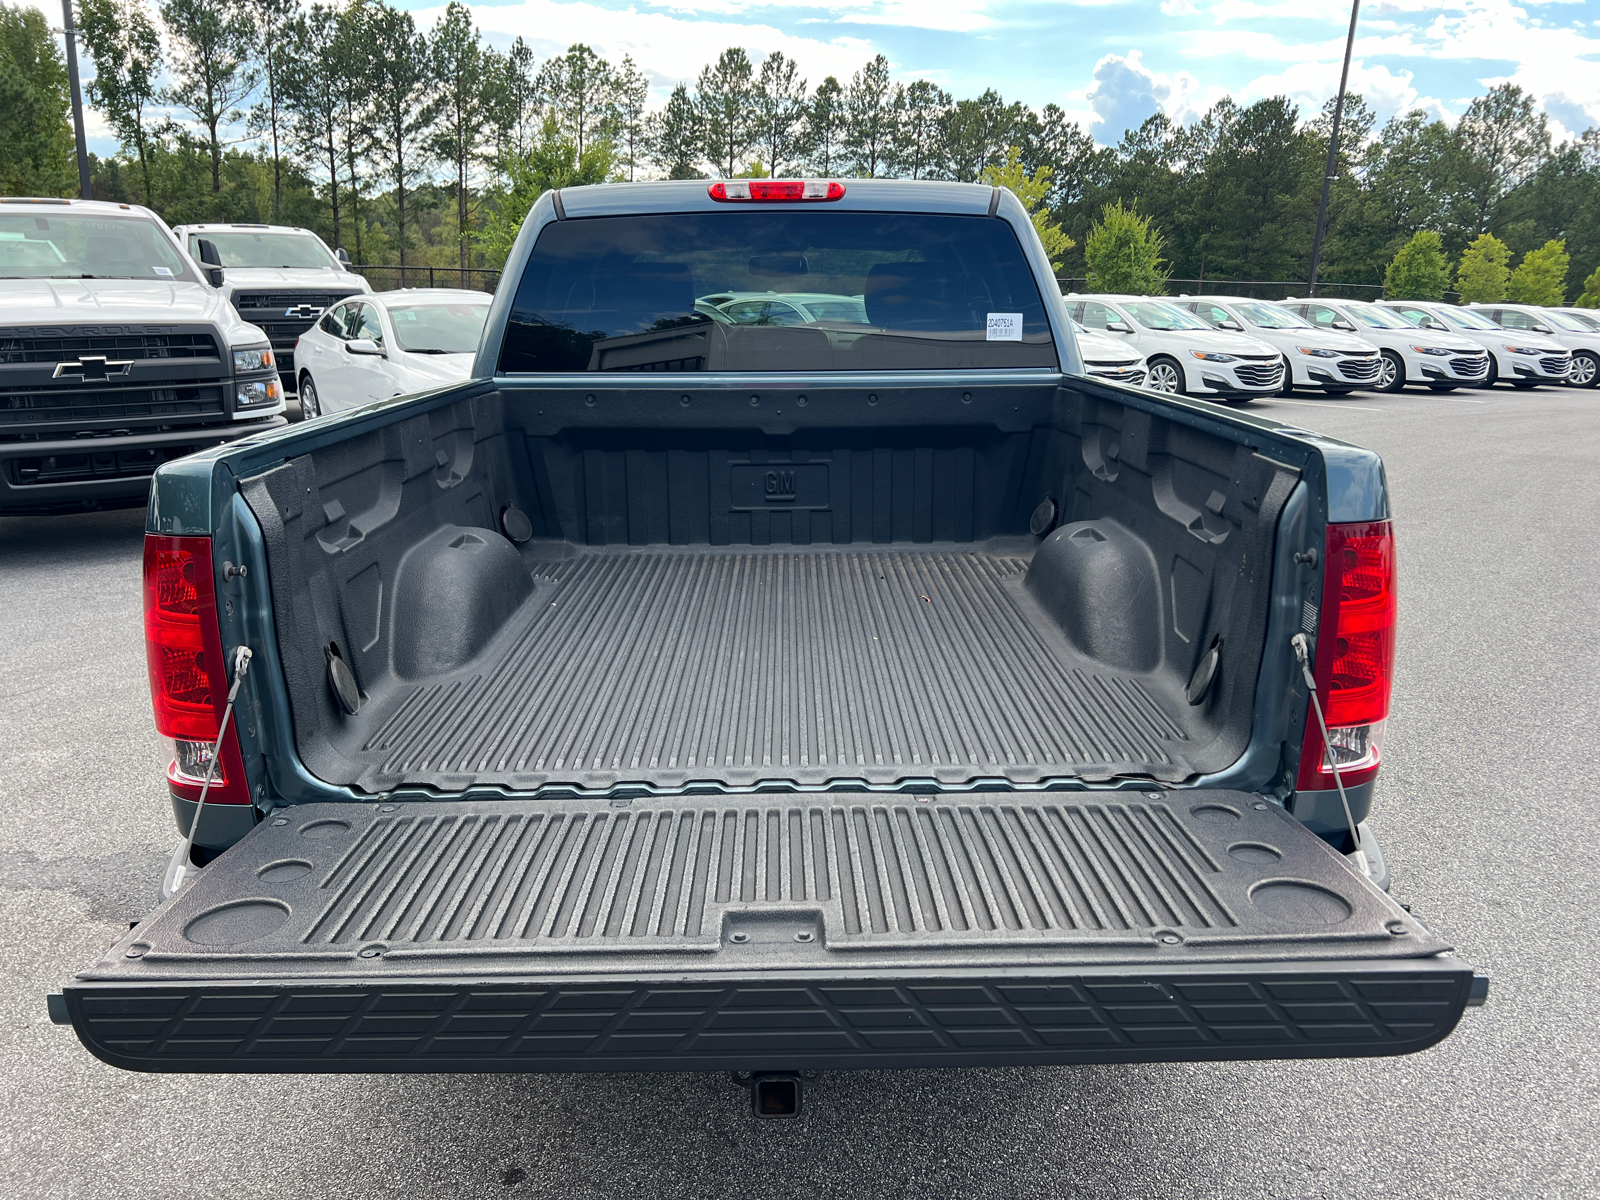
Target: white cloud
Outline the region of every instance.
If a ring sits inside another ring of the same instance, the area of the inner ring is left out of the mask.
[[[1094,113],[1092,133],[1104,144],[1118,142],[1126,130],[1135,128],[1159,109],[1175,122],[1182,123],[1203,111],[1216,96],[1216,89],[1203,91],[1194,76],[1182,71],[1171,77],[1144,67],[1141,51],[1131,50],[1126,56],[1108,55],[1098,60],[1093,72],[1094,83],[1084,95]]]

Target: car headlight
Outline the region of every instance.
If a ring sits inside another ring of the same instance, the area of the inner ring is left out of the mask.
[[[1209,362],[1228,363],[1236,361],[1236,356],[1220,352],[1213,352],[1191,351],[1193,357]]]
[[[1547,352],[1539,349],[1506,345],[1503,348],[1510,353],[1534,356],[1542,354]]]
[[[1340,352],[1333,350],[1321,348],[1314,348],[1301,346],[1297,348],[1299,352],[1305,355],[1321,358],[1337,358]]]
[[[232,350],[235,373],[245,373],[259,371],[270,368],[274,365],[273,353],[269,347],[254,347]]]
[[[1412,345],[1410,349],[1422,355],[1435,356],[1447,356],[1455,352],[1446,349],[1416,345]]]
[[[245,408],[274,403],[279,399],[279,388],[276,380],[239,381],[236,391],[236,408]]]

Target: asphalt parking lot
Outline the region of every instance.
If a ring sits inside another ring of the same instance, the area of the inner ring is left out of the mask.
[[[1386,457],[1399,538],[1402,625],[1395,699],[1376,823],[1395,877],[1394,893],[1494,980],[1491,999],[1437,1049],[1394,1060],[830,1074],[810,1085],[800,1120],[757,1124],[726,1076],[199,1077],[134,1075],[101,1064],[46,1018],[44,998],[150,908],[174,834],[144,677],[139,578],[141,512],[0,519],[0,942],[5,954],[0,1083],[0,1195],[23,1198],[360,1197],[1125,1197],[1600,1197],[1600,954],[1589,923],[1600,922],[1600,536],[1600,393],[1499,390],[1272,400],[1251,409],[1376,448]]]

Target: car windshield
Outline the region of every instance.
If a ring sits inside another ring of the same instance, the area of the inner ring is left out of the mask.
[[[1149,329],[1159,331],[1188,330],[1200,330],[1209,328],[1196,317],[1174,306],[1158,301],[1122,301],[1119,305],[1126,310],[1142,325]]]
[[[1553,328],[1569,332],[1588,332],[1594,327],[1585,325],[1578,319],[1567,314],[1546,310],[1538,315]]]
[[[509,372],[600,371],[804,371],[1053,368],[1059,365],[1044,305],[1019,242],[1007,223],[974,216],[836,211],[743,211],[588,218],[551,223],[540,234],[511,306],[499,369]],[[703,305],[722,297],[726,324],[705,312]]]
[[[1362,305],[1351,305],[1345,310],[1356,323],[1376,329],[1403,330],[1413,328],[1413,325],[1398,313],[1381,308]]]
[[[215,244],[223,268],[337,269],[339,264],[314,235],[306,234],[230,230],[193,233],[189,236],[190,252],[199,259],[198,242],[203,238]]]
[[[1574,313],[1561,314],[1571,320],[1578,322],[1581,329],[1587,331],[1600,331],[1600,318]]]
[[[1479,313],[1467,309],[1443,308],[1428,310],[1428,315],[1442,319],[1444,323],[1460,328],[1484,331],[1501,330],[1501,326]]]
[[[1231,306],[1255,327],[1270,329],[1293,329],[1308,328],[1309,324],[1287,310],[1274,305],[1253,301],[1234,301]]]
[[[136,216],[125,217],[99,213],[48,210],[19,213],[0,211],[0,278],[27,279],[117,278],[195,281],[178,252],[155,221]]]
[[[400,349],[408,352],[458,354],[476,352],[489,309],[488,302],[454,301],[391,307],[389,311]]]

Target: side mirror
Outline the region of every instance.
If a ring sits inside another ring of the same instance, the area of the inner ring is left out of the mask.
[[[1352,332],[1356,331],[1354,325],[1347,321],[1340,319],[1335,319],[1332,323],[1332,328],[1341,331]]]
[[[1243,332],[1243,328],[1238,322],[1231,320],[1225,320],[1220,322],[1218,328],[1227,331]]]
[[[1111,332],[1126,334],[1131,334],[1133,331],[1130,325],[1120,321],[1113,321],[1106,324],[1106,329]]]
[[[1425,328],[1431,331],[1442,332],[1448,332],[1447,326],[1441,322],[1430,319],[1425,322]]]
[[[350,340],[344,344],[347,353],[354,355],[361,355],[387,357],[385,350],[375,340],[364,338]]]
[[[1532,327],[1532,331],[1540,334],[1549,335],[1553,333],[1552,329],[1546,325],[1535,323]]]
[[[336,249],[335,256],[340,263],[344,270],[349,271],[351,267],[351,260],[349,255],[345,248],[341,246]]]
[[[205,273],[212,286],[221,287],[225,281],[219,252],[213,242],[208,239],[198,239],[197,248],[200,260],[205,269]]]

